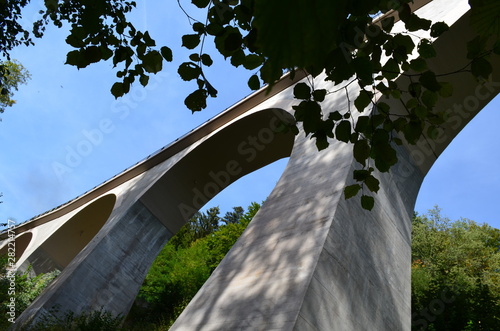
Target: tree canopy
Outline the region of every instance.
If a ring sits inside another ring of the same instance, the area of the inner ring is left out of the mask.
[[[327,148],[333,138],[352,145],[354,158],[364,168],[354,174],[357,183],[345,188],[346,199],[362,191],[378,192],[379,182],[373,174],[375,168],[385,173],[398,161],[394,146],[407,142],[414,145],[423,134],[431,138],[436,137],[441,124],[446,120],[445,111],[435,108],[438,99],[452,95],[453,87],[442,78],[443,74],[429,69],[428,61],[437,55],[432,43],[450,28],[443,22],[432,22],[416,15],[412,8],[413,0],[317,0],[313,1],[257,0],[192,0],[190,5],[177,1],[191,24],[192,30],[179,36],[184,47],[193,53],[176,69],[181,79],[195,82],[194,91],[185,97],[185,105],[193,112],[206,108],[208,97],[217,97],[217,91],[203,71],[213,63],[212,56],[204,51],[204,45],[210,40],[231,65],[249,70],[248,86],[255,90],[267,83],[270,87],[287,71],[292,78],[297,71],[305,71],[312,77],[332,82],[333,90],[316,89],[313,83],[298,83],[293,90],[298,103],[293,107],[296,122],[301,124],[306,135],[314,139],[319,150]],[[0,15],[0,51],[6,58],[14,47],[33,44],[33,38],[42,37],[48,24],[69,29],[66,41],[73,49],[67,55],[67,64],[82,68],[100,61],[111,61],[116,68],[117,81],[111,87],[111,93],[117,98],[129,92],[131,85],[137,81],[145,87],[151,75],[163,70],[165,62],[171,62],[174,56],[168,45],[158,45],[148,31],[139,31],[129,19],[129,14],[136,6],[135,1],[115,0],[94,1],[90,0],[47,0],[31,32],[19,23],[23,9],[30,1],[5,0]],[[468,42],[468,66],[456,70],[469,72],[479,79],[487,79],[492,72],[491,57],[500,55],[500,2],[485,0],[468,0],[471,7],[471,24],[478,36]],[[330,93],[347,93],[346,84],[358,84],[360,92],[357,96],[345,96],[354,102],[354,107],[345,109],[323,109],[322,103]],[[401,99],[408,114],[394,117],[387,102],[376,97],[377,92],[390,99]],[[362,194],[362,206],[367,209],[373,208],[373,197]],[[397,18],[403,21],[406,31],[391,32]],[[410,69],[413,76],[404,84],[395,84],[398,77],[407,75]],[[201,9],[204,16],[195,18],[188,13],[195,9]],[[417,31],[428,32],[428,38],[414,38]],[[376,105],[377,112],[364,111]],[[296,123],[289,128],[298,134]]]
[[[10,107],[16,102],[13,98],[14,90],[17,90],[20,84],[26,84],[28,79],[30,79],[30,75],[26,68],[16,60],[0,62],[0,113],[5,111],[6,107]]]
[[[466,219],[462,219],[453,222],[441,215],[440,210],[436,207],[426,215],[413,217],[412,244],[412,329],[417,330],[497,330],[500,323],[500,230]]]

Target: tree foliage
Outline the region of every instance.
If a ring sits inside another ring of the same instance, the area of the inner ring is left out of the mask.
[[[5,329],[12,324],[7,320],[12,316],[18,317],[54,279],[59,275],[60,271],[57,270],[52,272],[35,276],[30,276],[30,270],[21,273],[9,268],[8,260],[8,256],[0,256],[0,329]],[[13,311],[14,315],[7,314]]]
[[[200,213],[196,215],[170,240],[157,257],[150,270],[140,291],[137,301],[128,318],[132,324],[157,323],[163,319],[166,324],[171,324],[182,311],[227,253],[242,233],[260,207],[258,203],[252,203],[246,212],[240,207],[233,208],[233,212],[228,212],[225,217],[220,218],[218,207],[208,209],[205,213]],[[239,215],[239,219],[235,222],[235,215]],[[218,226],[214,226],[214,220],[218,221]]]
[[[18,90],[19,85],[26,84],[31,77],[29,73],[25,67],[16,60],[8,61],[0,62],[0,113],[4,111],[6,107],[10,107],[16,102],[13,98],[14,90]]]
[[[500,323],[500,231],[485,224],[479,224],[465,218],[454,222],[440,215],[440,210],[436,207],[426,215],[413,217],[412,248],[412,326],[413,330],[497,330]]]
[[[319,0],[311,1],[291,0],[190,0],[193,6],[204,11],[204,17],[194,18],[188,14],[190,8],[181,7],[191,23],[193,30],[179,37],[183,47],[193,52],[177,69],[182,80],[195,82],[195,89],[185,99],[186,106],[194,112],[207,107],[207,97],[217,97],[217,90],[209,81],[203,69],[214,64],[211,55],[204,52],[203,45],[211,38],[217,50],[235,67],[243,67],[251,72],[247,85],[256,90],[263,84],[271,86],[287,71],[293,77],[296,71],[306,71],[313,79],[331,82],[334,89],[315,89],[314,80],[298,84],[294,89],[297,104],[293,106],[297,123],[302,123],[305,134],[314,139],[319,150],[326,148],[333,139],[352,145],[354,157],[363,168],[364,173],[355,175],[356,184],[345,189],[346,198],[361,194],[361,205],[370,210],[375,202],[367,192],[378,192],[378,182],[373,175],[375,169],[385,173],[398,161],[395,147],[405,141],[413,145],[424,135],[431,139],[435,138],[446,118],[445,112],[435,107],[439,99],[450,96],[454,88],[442,77],[450,73],[436,72],[429,68],[427,61],[437,56],[433,42],[449,29],[445,22],[432,22],[417,15],[411,9],[412,0]],[[40,19],[34,23],[33,35],[40,38],[49,23],[61,27],[67,23],[70,31],[65,41],[75,49],[67,54],[67,63],[81,69],[95,62],[110,60],[117,69],[118,80],[110,89],[115,98],[125,95],[136,80],[146,87],[150,75],[162,70],[164,61],[172,61],[173,54],[168,46],[158,46],[149,31],[139,31],[129,19],[129,14],[136,5],[135,1],[117,0],[94,1],[90,0],[47,0]],[[468,0],[471,7],[471,24],[478,36],[467,43],[469,65],[455,72],[470,72],[479,79],[487,79],[493,70],[489,58],[500,55],[500,2],[485,0]],[[32,44],[31,34],[20,25],[21,10],[29,1],[4,0],[6,10],[0,11],[4,34],[0,36],[0,51],[7,56],[12,48],[20,44]],[[350,102],[347,109],[324,109],[323,103],[328,94],[343,93]],[[395,116],[385,99],[398,99],[408,114]],[[396,16],[402,21],[406,31],[392,32]],[[357,95],[349,95],[347,87],[357,83],[361,92]],[[377,93],[381,93],[384,98],[377,99]],[[419,33],[430,37],[416,37]],[[375,111],[365,111],[375,107]]]

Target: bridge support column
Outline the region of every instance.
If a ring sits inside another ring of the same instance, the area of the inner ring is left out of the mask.
[[[319,154],[313,142],[301,134],[296,141],[288,166],[274,190],[245,232],[175,323],[170,330],[409,330],[411,325],[410,292],[410,253],[411,217],[416,196],[423,176],[409,161],[404,149],[400,151],[401,164],[390,173],[378,175],[381,180],[381,188],[376,197],[376,207],[370,212],[363,210],[358,199],[344,200],[343,187],[350,184],[355,164],[352,154],[352,145],[337,142]]]
[[[17,319],[13,327],[21,327],[37,321],[43,314],[52,314],[51,309],[55,308],[59,310],[58,315],[63,314],[67,308],[77,314],[102,308],[115,315],[127,313],[131,306],[153,261],[161,249],[172,235],[162,223],[156,219],[141,202],[137,202],[120,216],[115,212],[92,241],[73,260],[47,289]]]

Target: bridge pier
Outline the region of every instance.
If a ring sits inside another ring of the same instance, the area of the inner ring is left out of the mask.
[[[54,281],[17,319],[13,327],[22,327],[38,320],[42,315],[61,314],[68,310],[78,314],[102,308],[116,316],[128,312],[151,265],[157,255],[172,235],[168,229],[138,200],[124,215],[112,214],[110,219],[97,235],[60,275]],[[55,313],[54,308],[60,311]]]
[[[439,155],[458,133],[497,93],[500,80],[500,64],[497,56],[492,63],[495,70],[492,80],[485,88],[467,73],[446,76],[454,88],[453,97],[439,101],[437,109],[447,110],[450,120],[444,124],[438,140],[434,141],[424,136],[416,146],[402,145],[397,148],[398,164],[388,172],[376,174],[381,182],[374,209],[369,212],[361,208],[357,199],[344,200],[343,188],[353,183],[352,172],[357,166],[352,154],[352,145],[334,141],[328,149],[318,152],[313,142],[301,132],[296,138],[287,168],[268,199],[244,233],[175,323],[171,330],[405,330],[411,329],[410,264],[411,216],[420,185],[425,175]],[[274,134],[267,128],[269,144],[248,154],[241,147],[250,136],[247,130],[262,128],[262,123],[277,124],[259,109],[290,109],[294,102],[289,89],[260,103],[250,99],[251,106],[229,120],[217,127],[216,120],[201,128],[207,131],[175,152],[172,160],[165,157],[161,162],[171,163],[155,173],[153,165],[131,178],[143,177],[135,182],[134,192],[126,192],[127,198],[119,197],[110,218],[92,241],[83,249],[49,288],[16,320],[16,324],[24,325],[36,319],[56,304],[78,313],[102,307],[114,314],[127,312],[151,263],[165,242],[202,203],[197,203],[197,193],[207,190],[205,202],[234,180],[289,153],[288,138]],[[467,14],[453,13],[446,1],[434,0],[441,11],[422,7],[434,15],[433,20],[441,20],[445,14],[457,18],[463,15],[435,44],[439,56],[429,64],[436,72],[447,73],[466,66],[466,51],[463,41],[472,39]],[[344,95],[329,95],[323,106],[327,109],[348,109]],[[241,122],[236,118],[247,111],[253,113]],[[218,161],[199,167],[199,159]],[[220,172],[225,169],[228,174],[220,185]],[[397,110],[402,102],[395,100],[390,110]],[[353,83],[349,88],[350,95],[358,95]],[[222,135],[206,138],[220,128]],[[470,105],[467,100],[473,100],[474,107],[464,108],[459,105]],[[323,81],[315,86],[322,89]],[[401,77],[402,86],[408,85]],[[207,142],[204,146],[197,139]]]
[[[372,330],[410,330],[410,266],[411,258],[410,243],[412,210],[422,176],[415,167],[409,166],[413,176],[403,175],[396,170],[388,174],[380,174],[381,187],[375,208],[370,212],[360,208],[358,199],[344,200],[343,187],[350,184],[355,164],[352,154],[352,145],[336,142],[326,150],[318,152],[314,142],[301,133],[296,140],[289,162],[279,182],[249,226],[206,283],[173,325],[172,330],[363,330],[368,324]],[[406,156],[406,165],[411,164]]]

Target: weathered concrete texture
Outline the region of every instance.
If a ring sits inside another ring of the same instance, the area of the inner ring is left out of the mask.
[[[173,326],[171,330],[358,330],[369,324],[375,330],[386,330],[389,325],[395,330],[405,330],[410,326],[409,291],[410,232],[408,208],[399,208],[404,205],[396,189],[381,193],[377,198],[377,207],[371,213],[360,209],[359,200],[344,201],[342,192],[345,184],[349,184],[353,169],[352,146],[339,142],[334,143],[330,148],[319,153],[313,142],[301,134],[297,139],[288,165],[276,187],[248,228]],[[397,187],[390,175],[386,175],[387,187]]]
[[[356,166],[352,153],[352,146],[337,142],[319,154],[312,142],[300,135],[297,139],[287,168],[271,195],[242,236],[175,323],[171,330],[405,330],[411,329],[410,263],[411,216],[420,185],[425,175],[441,152],[452,140],[460,130],[498,91],[491,91],[488,95],[482,94],[467,115],[444,127],[438,142],[434,144],[426,136],[418,146],[401,145],[397,151],[399,162],[390,172],[377,175],[381,182],[375,208],[370,213],[361,209],[358,200],[344,200],[342,193],[344,186],[352,183],[352,172]],[[454,46],[466,36],[470,36],[468,16],[464,15],[437,43],[439,57],[430,65],[438,72],[447,72],[451,66],[463,67],[459,59],[465,59],[464,50]],[[457,88],[453,96],[437,106],[444,110],[452,106],[450,116],[460,116],[454,104],[463,102],[464,98],[476,95],[480,84],[469,76],[447,77]],[[455,8],[463,9],[462,3],[446,12],[426,10],[436,20],[450,19],[450,25],[464,13],[458,14]],[[324,109],[345,109],[341,99],[335,97]],[[436,0],[435,9],[449,8],[449,3]],[[495,63],[494,82],[500,71],[498,57]],[[400,101],[396,100],[392,109],[400,107]],[[405,86],[406,77],[401,77],[400,82]]]
[[[108,221],[76,257],[59,255],[50,244],[39,246],[28,244],[29,255],[39,247],[39,259],[66,268],[55,282],[16,322],[22,324],[38,317],[55,305],[77,312],[104,307],[114,314],[127,312],[151,263],[165,242],[189,217],[226,186],[248,173],[289,154],[293,144],[292,155],[285,171],[269,198],[239,240],[173,326],[174,330],[410,330],[410,238],[413,207],[423,177],[444,148],[476,113],[497,94],[495,81],[500,81],[500,64],[497,57],[491,85],[481,85],[471,77],[448,76],[456,88],[454,95],[439,104],[440,109],[449,109],[450,121],[445,125],[436,144],[426,137],[416,146],[404,144],[397,149],[399,163],[387,173],[377,174],[381,186],[375,207],[370,213],[361,209],[358,199],[344,200],[343,188],[353,183],[352,173],[357,165],[352,155],[352,145],[336,141],[326,150],[318,152],[314,143],[302,133],[294,139],[291,135],[275,135],[276,117],[287,120],[285,110],[294,104],[291,87],[259,104],[250,99],[251,108],[234,108],[220,116],[232,115],[222,121],[213,120],[178,145],[173,145],[140,172],[137,168],[117,185],[98,194],[115,194],[117,198]],[[454,46],[469,33],[466,15],[435,43],[440,56],[431,63],[432,68],[447,71],[461,67],[465,49]],[[433,21],[442,20],[452,23],[464,13],[464,0],[452,8],[446,0],[434,0],[431,7],[421,7]],[[323,106],[326,111],[353,108],[343,93],[328,94]],[[346,89],[350,96],[356,96],[360,89],[352,84]],[[51,236],[58,238],[59,225],[50,227]],[[316,88],[333,88],[325,82],[316,82]],[[408,78],[403,76],[398,81],[404,89],[408,83]],[[396,100],[391,111],[399,110],[401,100]],[[454,106],[458,103],[468,111]]]
[[[77,313],[104,308],[114,314],[126,314],[132,304],[149,267],[163,245],[188,219],[212,197],[237,179],[261,167],[290,154],[294,138],[293,134],[276,134],[275,130],[281,121],[289,119],[290,115],[280,109],[268,109],[248,112],[225,127],[220,128],[141,175],[115,189],[85,207],[53,233],[30,257],[29,261],[38,261],[37,267],[65,268],[52,287],[47,289],[15,322],[21,326],[58,305]],[[116,196],[116,200],[108,209],[99,207],[101,220],[105,224],[85,248],[66,242],[72,238],[76,242],[79,238],[67,234],[79,233],[80,228],[75,227],[74,221],[82,226],[95,223],[95,207],[105,196]],[[56,248],[58,240],[65,247],[83,249],[76,257],[65,254],[54,249],[49,252],[47,248]],[[199,165],[203,159],[203,168]]]
[[[122,313],[130,308],[136,295],[151,264],[156,256],[167,241],[173,235],[138,201],[128,211],[123,217],[112,218],[100,231],[106,235],[96,237],[75,259],[49,287],[16,321],[16,326],[22,326],[39,318],[43,314],[50,314],[53,307],[59,307],[61,313],[69,309],[78,314],[85,311],[89,311],[103,307],[112,314],[117,315]]]

